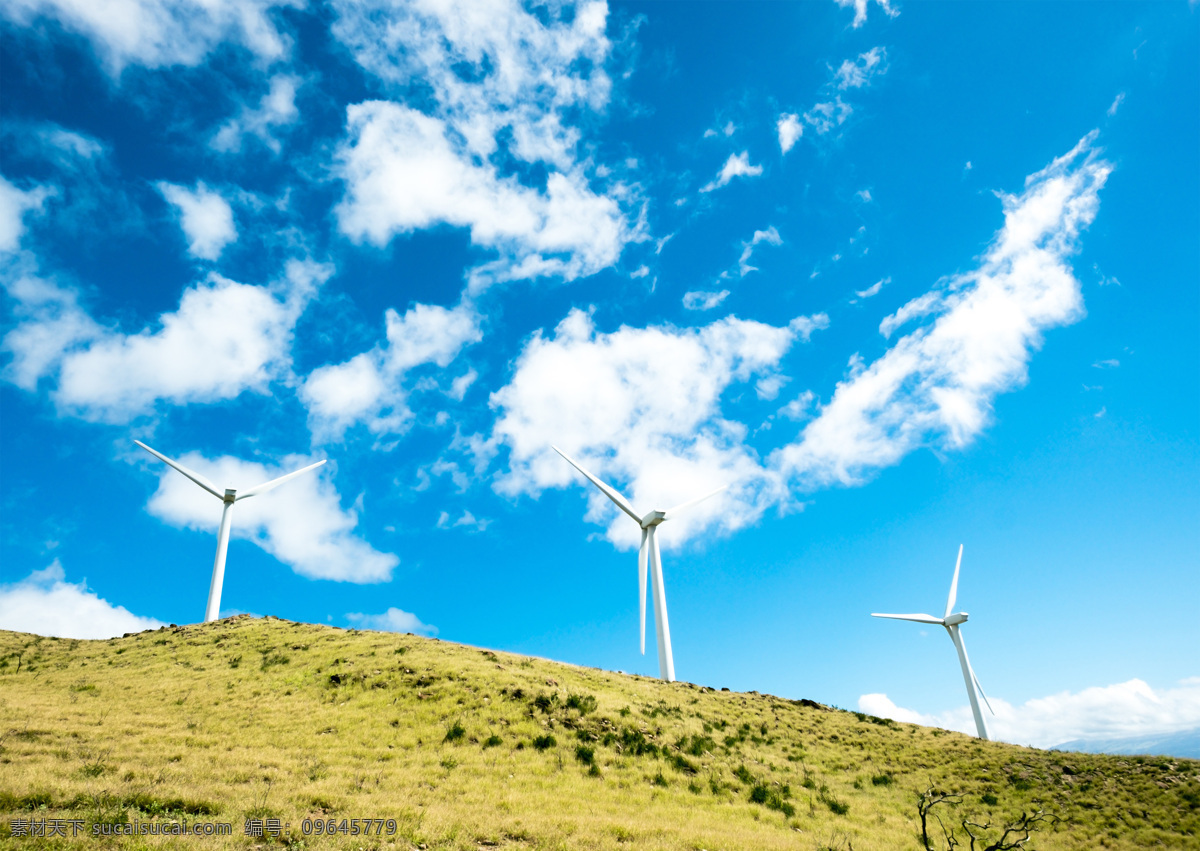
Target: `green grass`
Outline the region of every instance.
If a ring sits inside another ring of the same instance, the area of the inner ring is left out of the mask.
[[[917,799],[929,787],[963,796],[954,817],[1001,824],[1040,807],[1060,819],[1036,833],[1029,847],[1044,850],[1198,848],[1200,829],[1200,763],[1188,760],[1067,754],[1018,747],[797,701],[604,672],[411,636],[352,631],[243,616],[203,625],[159,630],[106,641],[70,641],[0,631],[0,845],[17,848],[248,848],[609,849],[854,849],[858,851],[919,850]],[[9,837],[12,819],[58,819],[95,823],[232,822],[233,836],[33,839]],[[303,836],[300,824],[365,818],[394,820],[395,834]],[[285,828],[277,839],[244,836],[246,818],[278,819]]]

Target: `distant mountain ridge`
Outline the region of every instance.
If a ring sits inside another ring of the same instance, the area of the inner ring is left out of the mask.
[[[1200,728],[1166,734],[1117,738],[1098,738],[1073,740],[1055,746],[1050,750],[1079,752],[1092,754],[1169,756],[1183,758],[1200,759]]]

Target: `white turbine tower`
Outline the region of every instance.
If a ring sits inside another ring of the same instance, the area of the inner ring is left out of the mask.
[[[138,445],[172,467],[205,490],[223,502],[223,512],[218,534],[217,549],[204,620],[208,622],[216,620],[218,616],[234,502],[270,491],[286,481],[327,463],[322,460],[296,471],[240,492],[233,488],[226,488],[223,493],[208,479],[160,453],[140,441],[134,440]]]
[[[647,560],[650,565],[655,613],[660,678],[672,683],[675,678],[659,546],[656,537],[656,529],[662,523],[672,518],[682,511],[725,490],[727,486],[723,486],[705,495],[664,511],[654,510],[642,516],[638,515],[626,499],[614,489],[597,478],[557,447],[551,447],[580,472],[643,529],[639,555],[640,649],[644,656],[645,649]]]
[[[956,599],[958,581],[963,549],[961,544],[945,611],[945,615],[941,618],[925,614],[882,614],[872,613],[873,617],[897,619],[940,625],[945,627],[956,647],[979,738],[987,740],[989,735],[978,701],[977,693],[982,696],[990,712],[995,713],[971,667],[960,631],[960,625],[968,620],[968,613],[962,612],[952,614]]]

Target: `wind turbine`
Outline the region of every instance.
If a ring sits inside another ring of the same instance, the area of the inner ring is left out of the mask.
[[[963,549],[961,544],[945,611],[945,615],[941,618],[925,614],[882,614],[872,613],[873,617],[897,619],[933,624],[939,624],[945,627],[956,647],[969,699],[977,729],[978,737],[985,740],[989,739],[988,731],[979,705],[976,690],[983,698],[990,712],[995,713],[971,667],[960,631],[960,625],[968,620],[968,613],[962,612],[952,614],[956,599],[958,581]]]
[[[675,678],[659,547],[656,537],[656,530],[659,525],[687,509],[725,490],[727,486],[723,486],[705,495],[664,511],[655,509],[643,516],[638,515],[627,500],[614,489],[597,478],[556,446],[551,447],[579,471],[624,512],[636,522],[643,531],[639,552],[640,651],[645,654],[646,596],[647,560],[650,565],[652,581],[660,675],[665,681],[674,682]]]
[[[296,471],[240,492],[232,488],[226,488],[223,493],[206,478],[139,441],[135,439],[135,443],[173,468],[223,502],[223,511],[218,534],[217,549],[204,620],[208,622],[216,620],[218,616],[234,502],[270,491],[288,480],[314,469],[326,463],[322,460]]]

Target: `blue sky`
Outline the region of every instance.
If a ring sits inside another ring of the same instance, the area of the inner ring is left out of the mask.
[[[245,487],[324,458],[323,469],[236,507],[221,610],[404,632],[655,676],[657,657],[637,650],[636,528],[549,448],[559,444],[644,510],[667,507],[726,483],[730,489],[660,529],[676,671],[680,679],[830,703],[969,731],[973,728],[952,644],[939,630],[869,618],[870,611],[942,612],[959,544],[965,549],[958,599],[973,665],[995,707],[994,735],[1027,744],[1200,727],[1200,109],[1200,27],[1195,3],[659,3],[117,2],[111,15],[76,0],[10,0],[0,5],[0,266],[3,280],[0,627],[89,638],[202,618],[220,514],[218,502],[132,444],[136,437],[225,486]]]

